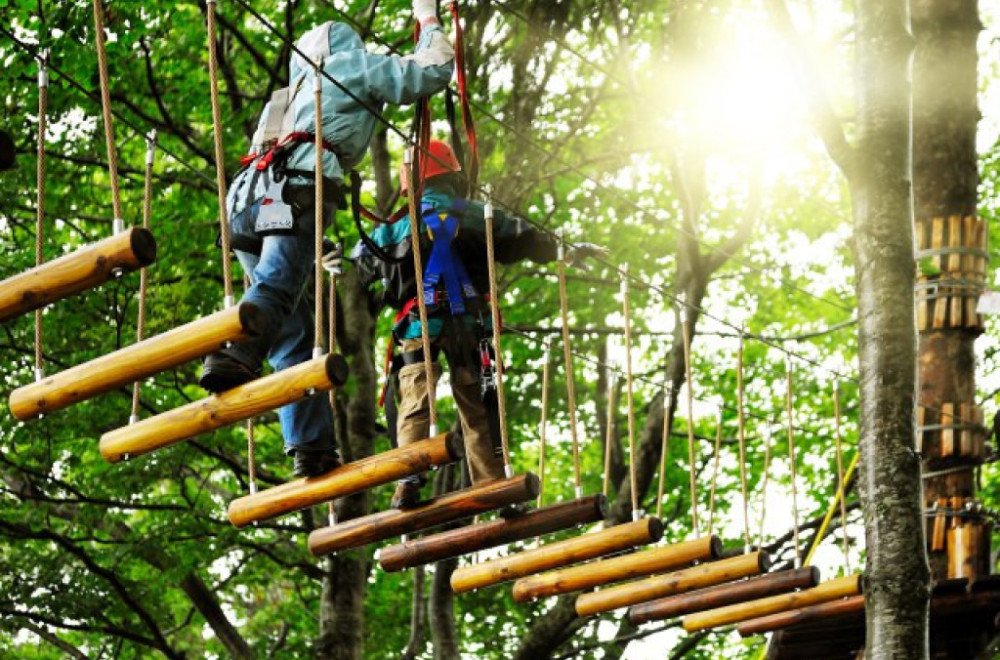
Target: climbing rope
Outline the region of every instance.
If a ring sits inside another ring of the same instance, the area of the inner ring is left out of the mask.
[[[606,499],[609,495],[610,483],[611,456],[612,444],[614,440],[615,418],[614,397],[615,381],[617,373],[616,368],[612,365],[608,365],[607,370],[608,374],[607,397],[607,419],[605,433],[603,485],[602,492]]]
[[[322,96],[322,81],[320,73],[324,64],[321,57],[315,65],[314,78],[314,114],[315,120],[314,133],[315,170],[314,201],[315,223],[314,232],[314,342],[313,357],[318,358],[323,355],[324,321],[323,317],[324,271],[322,266],[324,227],[324,175],[323,160],[324,152]]]
[[[564,359],[567,387],[568,407],[570,419],[570,426],[574,463],[574,476],[575,494],[577,498],[581,498],[583,492],[579,456],[580,451],[577,424],[577,416],[574,368],[570,340],[568,312],[568,300],[566,280],[566,246],[562,230],[558,233],[557,264]]]
[[[474,120],[470,107],[466,74],[464,32],[461,23],[457,1],[451,1],[450,6],[455,34],[455,64],[456,78],[462,110],[463,121],[470,150],[470,158],[467,166],[469,187],[473,197],[478,186],[478,178],[480,166],[480,162],[476,132]]]
[[[43,50],[39,59],[38,80],[38,124],[37,149],[36,206],[35,258],[35,267],[41,266],[44,261],[44,253],[43,249],[44,239],[46,150],[45,149],[45,136],[47,128],[47,103],[49,78],[47,67],[47,52]],[[43,340],[43,309],[37,309],[34,314],[34,344],[35,380],[40,381],[44,377],[42,344]]]
[[[631,329],[630,302],[628,282],[628,264],[624,264],[621,282],[621,294],[622,298],[625,332],[624,337],[626,360],[626,373],[628,434],[630,458],[630,482],[632,513],[633,520],[639,520],[643,514],[639,505],[638,483],[636,466],[637,460],[635,441],[634,393],[631,350],[632,346]]]
[[[716,434],[714,445],[714,451],[713,468],[710,487],[709,512],[708,534],[712,535],[714,528],[714,519],[717,481],[719,473],[721,442],[723,423],[723,408],[720,406],[717,417]]]
[[[659,473],[659,480],[657,493],[656,518],[662,518],[663,503],[665,488],[665,480],[667,460],[667,456],[669,448],[669,439],[672,432],[673,418],[672,409],[672,384],[668,383],[667,387],[664,387],[663,418]]]
[[[255,494],[257,490],[255,450],[255,419],[251,417],[246,421],[247,447],[247,452],[248,456],[247,461],[249,488],[250,494]],[[243,284],[244,292],[250,288],[251,282],[248,274],[244,273],[243,278]]]
[[[744,336],[741,331],[739,341],[737,375],[737,396],[738,400],[737,409],[739,456],[740,464],[740,476],[744,524],[745,552],[749,553],[751,544],[750,533],[748,492],[746,468],[746,449],[744,408],[745,404],[744,359]]]
[[[793,423],[792,392],[792,367],[790,355],[786,354],[786,406],[787,432],[790,468],[791,491],[792,499],[793,531],[794,563],[796,568],[800,567],[799,538],[799,523],[798,500],[796,477],[796,462]]]
[[[540,484],[536,507],[541,508],[543,502],[545,478],[545,458],[547,438],[547,417],[549,398],[550,366],[551,356],[551,338],[547,338],[544,347],[544,358],[542,380],[541,417],[539,429],[539,480]]]
[[[833,396],[835,427],[836,454],[839,491],[840,508],[844,559],[845,575],[851,574],[849,539],[847,529],[846,490],[846,484],[844,480],[844,470],[842,446],[840,399],[840,392],[839,379],[834,379],[833,386]]]
[[[771,449],[773,429],[777,424],[777,420],[774,418],[769,426],[764,438],[765,445],[763,450],[765,451],[761,493],[761,511],[759,525],[759,546],[763,546],[764,536],[764,527],[766,515],[767,501],[767,490],[770,472],[771,457]]]
[[[682,321],[682,338],[687,396],[687,415],[688,419],[687,426],[689,462],[689,482],[691,505],[692,526],[696,537],[700,536],[700,529],[698,515],[696,480],[693,404],[693,390],[691,356],[691,314],[689,310],[684,310]]]
[[[496,380],[501,440],[505,473],[508,479],[513,476],[513,470],[511,465],[508,438],[505,392],[503,380],[503,363],[500,340],[501,336],[501,319],[499,305],[495,255],[494,212],[492,198],[487,195],[484,210],[486,226],[487,250],[487,255],[493,340],[496,366],[495,373]]]
[[[337,275],[331,272],[329,286],[329,308],[328,312],[329,320],[328,350],[330,354],[335,353],[336,345],[336,335],[337,331],[336,316],[337,286]],[[337,519],[336,506],[337,500],[330,500],[328,507],[328,521],[331,526],[337,524]],[[336,401],[336,391],[333,387],[329,392],[329,401],[331,409],[331,413],[336,421],[337,416]]]
[[[100,89],[102,104],[102,111],[110,181],[112,193],[112,201],[114,217],[113,222],[113,233],[117,234],[124,230],[124,223],[118,175],[118,158],[115,142],[113,118],[112,113],[106,49],[106,37],[104,31],[104,8],[102,0],[93,0],[95,27],[95,38],[97,51]]]
[[[206,0],[207,8],[207,23],[209,62],[210,92],[213,125],[214,153],[216,169],[216,187],[217,191],[224,287],[224,307],[229,309],[234,303],[231,256],[230,251],[231,239],[226,207],[226,182],[221,113],[218,84],[218,68],[216,26],[216,8],[217,0]]]
[[[152,176],[156,146],[156,131],[154,130],[147,135],[143,193],[143,228],[149,231],[151,224],[152,202]],[[138,298],[138,314],[136,332],[136,339],[137,343],[144,340],[147,309],[148,283],[148,267],[143,267],[140,271],[140,284]],[[141,381],[136,381],[133,385],[130,420],[129,424],[138,423],[141,393]]]

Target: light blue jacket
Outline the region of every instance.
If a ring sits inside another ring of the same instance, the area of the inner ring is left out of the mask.
[[[323,58],[323,70],[364,103],[358,103],[331,81],[321,75],[323,126],[324,140],[335,147],[336,154],[326,150],[323,155],[324,173],[328,179],[339,180],[363,159],[378,122],[368,107],[380,113],[386,103],[405,105],[443,90],[448,84],[453,72],[453,48],[438,25],[424,27],[413,55],[403,56],[368,52],[358,34],[345,23],[327,22],[309,31],[297,41],[296,46],[314,61]],[[297,53],[293,53],[289,71],[290,88],[294,93],[289,110],[294,116],[293,131],[313,133],[315,127],[314,66]],[[230,216],[263,197],[266,188],[264,177],[254,177],[255,169],[253,164],[238,173],[231,184],[227,200]],[[315,151],[312,142],[297,145],[286,165],[291,170],[315,171]],[[270,108],[270,101],[262,114],[259,133]]]

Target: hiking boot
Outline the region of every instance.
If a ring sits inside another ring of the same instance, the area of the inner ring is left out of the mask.
[[[503,519],[507,520],[519,517],[523,515],[529,510],[525,503],[513,503],[505,506],[498,511],[498,516]]]
[[[342,466],[343,464],[337,452],[332,449],[312,450],[296,449],[294,453],[294,475],[298,477],[314,477],[322,475]]]
[[[400,481],[397,486],[390,503],[390,507],[396,509],[404,509],[411,508],[417,505],[420,500],[420,484],[408,481]]]
[[[261,371],[260,367],[253,368],[238,360],[224,353],[215,353],[208,356],[205,360],[199,383],[201,387],[211,393],[216,394],[232,389],[260,377]]]

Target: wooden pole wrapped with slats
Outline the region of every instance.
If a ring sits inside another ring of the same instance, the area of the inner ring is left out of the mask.
[[[543,535],[602,520],[606,514],[606,500],[603,495],[595,495],[534,510],[510,519],[496,519],[425,537],[380,549],[379,562],[384,571],[393,572]]]
[[[230,503],[228,511],[230,522],[237,527],[243,527],[252,523],[286,514],[350,495],[412,475],[420,474],[435,466],[444,465],[460,459],[464,453],[464,446],[460,437],[454,434],[440,435],[352,462],[321,476],[299,479],[236,499]]]
[[[156,243],[152,234],[144,228],[133,228],[26,271],[0,282],[0,323],[95,287],[124,273],[137,270],[154,262],[156,258]]]
[[[681,622],[686,631],[691,632],[732,624],[769,615],[853,596],[861,594],[861,579],[859,575],[852,575],[828,581],[810,589],[732,605],[685,616]]]
[[[341,355],[329,354],[250,382],[222,393],[107,433],[100,438],[100,450],[105,459],[111,462],[148,453],[210,431],[247,419],[344,384],[348,375],[348,365]]]
[[[532,500],[537,497],[539,490],[539,479],[533,474],[528,473],[507,479],[492,480],[465,490],[453,492],[428,500],[413,508],[405,509],[392,509],[350,520],[313,531],[308,538],[308,546],[313,555],[320,556],[366,545],[397,536],[472,517],[478,514],[513,504]]]
[[[660,547],[653,548],[621,556],[532,576],[518,580],[513,586],[513,597],[516,602],[525,602],[529,600],[583,590],[601,585],[678,569],[700,561],[711,561],[719,558],[723,549],[719,538],[713,535]]]
[[[578,563],[659,540],[663,533],[663,525],[658,518],[646,518],[618,525],[595,532],[545,545],[531,550],[470,566],[461,567],[452,573],[451,586],[454,592],[460,593],[490,586],[554,568]]]
[[[260,331],[259,310],[253,304],[243,303],[237,306],[226,309],[80,365],[52,375],[14,391],[10,398],[10,408],[16,418],[26,420],[56,411],[76,403],[178,366],[218,350],[228,343],[251,339]]]
[[[769,632],[796,625],[862,612],[865,608],[865,598],[862,594],[828,602],[799,609],[792,610],[743,622],[737,626],[737,630],[741,636],[745,637]]]
[[[581,594],[576,601],[575,607],[578,616],[588,616],[655,599],[733,581],[766,572],[770,566],[770,556],[765,552],[754,552],[703,564],[678,571],[623,584],[594,592]]]
[[[820,580],[820,571],[816,566],[776,572],[732,583],[715,586],[684,594],[671,596],[635,605],[629,609],[628,618],[633,625],[640,625],[647,622],[669,619],[700,611],[718,608],[727,605],[759,599],[793,591],[797,589],[808,589],[816,586]]]

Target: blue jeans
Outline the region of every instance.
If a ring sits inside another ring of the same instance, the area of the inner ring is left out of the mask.
[[[237,344],[222,352],[252,367],[259,366],[265,358],[277,372],[311,359],[314,342],[313,317],[309,298],[304,294],[314,267],[314,235],[315,219],[312,186],[298,188],[285,196],[290,199],[296,224],[290,233],[264,236],[260,256],[237,250],[236,255],[252,284],[241,300],[255,304],[259,309],[264,330],[258,340]],[[332,413],[327,395],[320,393],[278,409],[278,414],[286,453],[291,454],[297,449],[314,450],[336,449]],[[259,203],[230,218],[231,232],[252,236]],[[324,218],[332,217],[336,206],[326,205]]]

